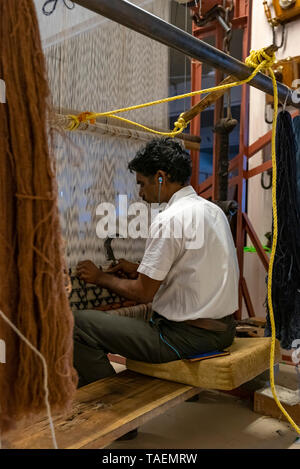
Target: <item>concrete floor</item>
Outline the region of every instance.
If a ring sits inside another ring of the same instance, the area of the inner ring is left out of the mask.
[[[185,402],[170,410],[164,414],[153,419],[139,428],[138,436],[134,440],[121,442],[114,441],[107,449],[221,449],[300,449],[300,440],[298,441],[296,431],[285,421],[263,416],[253,412],[251,401],[215,391],[203,390],[199,396],[199,400],[195,402]],[[289,366],[287,370],[287,378],[281,375],[279,382],[288,380],[296,383],[296,373],[294,367]],[[118,372],[126,368],[121,365],[114,365]]]

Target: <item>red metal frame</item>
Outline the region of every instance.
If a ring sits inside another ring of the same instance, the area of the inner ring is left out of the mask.
[[[237,170],[238,175],[229,180],[229,187],[236,187],[237,193],[237,200],[239,208],[237,217],[236,242],[237,253],[240,270],[239,295],[239,308],[235,318],[240,319],[242,315],[242,303],[244,299],[249,316],[255,315],[246,281],[243,274],[244,258],[244,249],[246,234],[248,234],[265,268],[268,269],[269,259],[260,242],[246,213],[246,202],[247,180],[252,177],[272,167],[272,161],[264,163],[253,169],[248,170],[248,160],[268,144],[271,140],[271,131],[249,146],[249,89],[248,85],[243,85],[242,90],[240,128],[240,139],[239,154],[229,162],[229,171]],[[199,165],[199,153],[192,150],[193,170],[192,183],[194,187],[201,196],[207,198],[218,199],[217,187],[218,167],[218,143],[215,135],[214,139],[213,162],[213,175],[200,184],[198,183]],[[233,28],[243,29],[243,61],[249,54],[250,49],[251,17],[251,2],[247,0],[235,0],[235,15],[232,21]],[[215,22],[205,27],[200,28],[193,24],[193,33],[197,38],[202,39],[213,34],[216,38],[216,47],[222,50],[223,42],[223,31],[219,23]],[[192,90],[201,89],[202,64],[196,61],[192,61]],[[199,136],[200,122],[200,115],[191,123],[191,133]],[[222,101],[216,103],[215,109],[214,122],[219,118]],[[222,80],[222,73],[216,71],[216,84]],[[191,105],[198,103],[199,97],[194,97]]]
[[[239,155],[230,161],[229,170],[238,169],[238,176],[230,180],[229,187],[237,186],[237,200],[239,207],[237,219],[237,228],[236,243],[238,260],[240,269],[239,296],[239,309],[236,315],[237,319],[241,319],[242,305],[242,299],[244,296],[249,316],[254,314],[252,305],[246,282],[243,276],[244,248],[245,231],[244,228],[243,213],[245,212],[244,201],[244,197],[246,189],[247,169],[248,139],[249,112],[249,89],[245,84],[242,88],[240,129],[240,142]],[[207,198],[218,199],[218,187],[217,183],[218,173],[218,140],[216,135],[214,135],[213,156],[213,175],[199,185],[199,152],[193,151],[191,153],[193,164],[193,173],[191,182],[195,189],[202,197]],[[232,22],[233,29],[243,29],[243,61],[249,54],[250,49],[251,13],[251,2],[248,0],[235,0],[235,13]],[[193,22],[193,35],[199,39],[203,39],[208,36],[215,35],[216,41],[215,46],[219,49],[223,48],[224,31],[217,21],[216,21],[204,27],[199,27]],[[202,63],[192,60],[192,90],[201,89]],[[200,132],[200,115],[191,122],[191,133],[198,136]],[[215,106],[214,117],[214,123],[218,122],[223,104],[222,100],[218,100]],[[215,79],[217,85],[223,79],[222,72],[216,70]],[[200,100],[199,96],[192,98],[192,105],[194,105]]]
[[[269,258],[264,249],[256,233],[246,212],[242,209],[241,202],[241,194],[238,190],[239,211],[237,228],[236,245],[238,254],[240,270],[240,302],[244,298],[247,311],[250,317],[256,316],[255,314],[245,279],[243,275],[243,264],[244,246],[245,234],[249,236],[266,271],[268,270],[269,262]],[[250,159],[269,144],[270,144],[272,136],[272,131],[269,131],[255,142],[249,146],[243,146],[243,150],[234,158],[230,161],[229,168],[230,172],[238,166],[238,176],[229,180],[229,187],[233,186],[237,186],[242,189],[245,181],[256,175],[260,174],[268,169],[272,168],[272,161],[270,160],[250,170],[244,170],[244,159]],[[197,186],[197,192],[204,198],[212,197],[213,193],[212,184],[213,186],[213,177],[209,177],[201,184]],[[237,319],[241,319],[241,306],[236,315]],[[298,110],[292,113],[292,118],[299,114]]]

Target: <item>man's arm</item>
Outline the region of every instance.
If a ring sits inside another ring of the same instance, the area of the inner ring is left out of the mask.
[[[137,279],[133,280],[127,279],[121,279],[115,276],[105,273],[101,273],[101,277],[98,284],[115,292],[120,296],[136,301],[140,303],[148,303],[152,301],[155,294],[160,287],[161,281],[154,280],[147,276],[143,274],[139,274]]]
[[[140,303],[147,303],[152,301],[155,294],[159,288],[162,282],[151,278],[143,274],[139,274],[137,279],[133,280],[127,279],[122,279],[110,274],[103,272],[99,269],[90,261],[83,261],[78,264],[77,271],[78,276],[83,280],[89,283],[93,283],[100,286],[111,290],[118,294],[118,295]]]

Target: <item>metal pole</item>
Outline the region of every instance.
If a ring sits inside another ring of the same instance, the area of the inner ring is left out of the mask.
[[[153,39],[181,52],[186,55],[195,59],[203,62],[228,74],[233,75],[241,80],[247,78],[251,73],[252,69],[250,69],[243,63],[208,44],[194,37],[186,32],[131,3],[126,0],[73,0],[79,5],[97,13]],[[249,84],[268,94],[273,95],[273,89],[272,80],[260,72]],[[292,101],[292,91],[284,85],[278,83],[278,91],[280,102],[300,108],[300,103],[296,103]]]

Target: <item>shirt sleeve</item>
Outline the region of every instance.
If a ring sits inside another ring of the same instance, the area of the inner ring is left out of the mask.
[[[173,228],[166,229],[159,221],[155,221],[150,228],[150,236],[147,241],[143,258],[137,270],[139,272],[155,280],[161,281],[165,279],[175,261],[180,253],[182,244],[182,238],[175,237]]]

